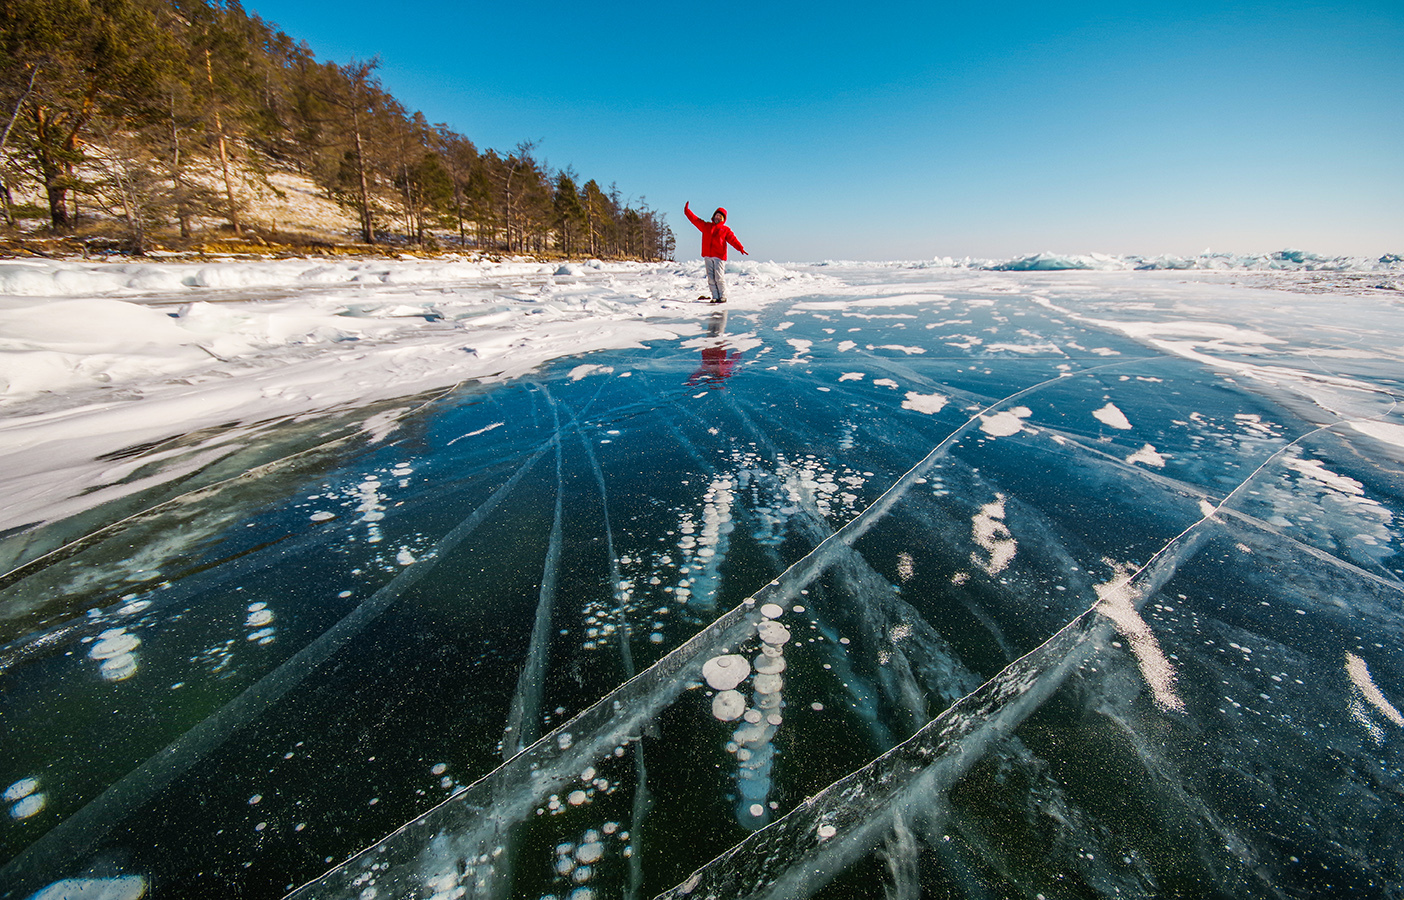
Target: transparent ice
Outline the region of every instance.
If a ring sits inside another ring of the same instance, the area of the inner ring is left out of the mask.
[[[168,455],[150,464],[183,473],[137,514],[105,522],[103,509],[4,537],[10,573],[0,577],[3,702],[0,897],[57,896],[77,884],[94,896],[395,898],[1397,896],[1404,891],[1404,714],[1404,522],[1404,304],[1354,281],[1252,281],[1267,270],[1238,262],[1191,281],[1182,266],[1115,267],[819,266],[807,294],[662,311],[683,336],[555,360],[528,374],[267,425],[249,433],[221,479]]]

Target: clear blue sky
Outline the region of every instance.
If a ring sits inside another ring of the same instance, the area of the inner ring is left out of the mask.
[[[686,199],[703,212],[726,205],[734,229],[757,260],[914,259],[936,256],[1004,257],[1040,251],[1130,253],[1264,252],[1290,246],[1328,254],[1404,253],[1404,2],[1007,2],[658,4],[627,0],[594,7],[573,2],[493,3],[429,0],[400,5],[352,0],[331,5],[293,0],[244,0],[247,7],[336,63],[380,56],[382,82],[402,103],[488,147],[509,151],[521,140],[539,140],[539,155],[666,212],[684,258],[698,256],[698,235],[681,213]]]

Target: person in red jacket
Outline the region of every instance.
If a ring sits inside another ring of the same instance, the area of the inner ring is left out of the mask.
[[[704,221],[690,210],[690,202],[685,204],[685,213],[689,219],[702,233],[702,251],[712,303],[726,302],[726,288],[724,278],[724,264],[727,257],[727,244],[733,246],[744,255],[748,254],[729,227],[724,224],[727,217],[725,208],[717,208],[709,222]],[[705,295],[698,300],[706,300]]]

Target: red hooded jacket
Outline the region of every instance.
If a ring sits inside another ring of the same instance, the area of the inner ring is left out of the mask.
[[[727,259],[727,243],[744,253],[746,252],[730,228],[724,224],[727,213],[724,208],[717,208],[723,214],[723,223],[717,224],[702,219],[692,212],[689,205],[685,203],[685,213],[689,219],[702,233],[702,256]]]

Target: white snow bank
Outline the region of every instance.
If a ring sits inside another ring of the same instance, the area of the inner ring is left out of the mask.
[[[0,261],[0,296],[87,297],[101,295],[140,295],[158,291],[187,291],[193,294],[205,291],[297,286],[309,284],[333,285],[430,284],[466,281],[485,277],[542,276],[554,274],[556,266],[533,262],[494,263],[464,260],[422,261],[290,259],[286,260],[204,262],[196,263],[118,263],[63,261],[16,260]],[[643,264],[614,264],[621,270],[631,270]]]

